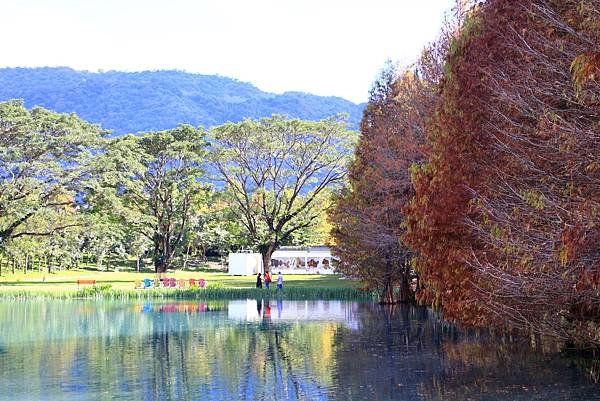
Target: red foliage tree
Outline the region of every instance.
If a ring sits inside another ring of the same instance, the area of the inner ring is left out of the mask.
[[[400,239],[406,228],[402,209],[413,196],[410,172],[411,164],[423,161],[424,128],[428,110],[432,110],[435,94],[435,84],[427,79],[435,74],[435,47],[424,53],[420,70],[408,71],[398,78],[392,65],[388,65],[372,88],[370,101],[361,123],[361,137],[355,153],[355,159],[349,171],[350,186],[338,200],[336,209],[331,216],[335,245],[332,250],[341,259],[339,270],[361,278],[371,287],[379,290],[381,303],[407,302],[410,298],[409,283],[412,253]],[[397,285],[400,289],[397,299],[393,290]],[[420,78],[419,74],[427,78]]]
[[[578,92],[571,78],[571,65],[578,55],[589,54],[600,47],[600,2],[596,0],[528,0],[524,1],[490,0],[473,9],[450,47],[435,115],[427,129],[429,162],[414,175],[415,199],[405,211],[409,214],[409,231],[404,239],[419,253],[418,267],[427,288],[420,297],[424,301],[442,306],[447,317],[475,324],[504,324],[583,344],[600,345],[600,195],[599,86],[587,70]]]

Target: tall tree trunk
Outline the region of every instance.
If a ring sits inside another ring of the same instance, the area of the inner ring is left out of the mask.
[[[156,266],[156,272],[159,273],[166,273],[168,268],[170,267],[171,262],[172,258],[172,254],[170,249],[165,250],[167,251],[163,251],[160,255],[159,253],[158,263]]]
[[[167,269],[167,263],[166,263],[164,255],[160,254],[156,257],[155,264],[155,273],[166,273]]]
[[[271,259],[272,255],[276,248],[276,244],[267,244],[269,245],[264,245],[259,247],[260,253],[261,253],[263,268],[263,273],[266,273],[271,271]]]
[[[386,273],[383,279],[384,279],[382,292],[380,294],[380,299],[379,304],[395,304],[396,302],[393,291],[392,270],[392,261],[388,255],[386,258]]]
[[[154,261],[155,273],[161,273],[162,271],[161,267],[162,263],[162,253],[160,247],[161,243],[161,239],[159,233],[155,233],[153,237],[154,247]]]
[[[164,263],[160,262],[156,262],[155,265],[155,273],[165,273],[166,271],[166,269]]]
[[[28,267],[29,261],[30,259],[29,254],[26,254],[24,269],[24,273],[26,276]]]
[[[141,255],[136,255],[136,269],[139,274],[140,271],[140,261]]]
[[[411,293],[410,289],[409,276],[407,272],[405,270],[405,273],[401,275],[400,281],[400,285],[398,298],[398,302],[405,303],[406,303],[410,302],[411,298]]]
[[[393,286],[390,277],[386,277],[385,279],[383,288],[380,294],[380,299],[379,304],[386,305],[391,305],[396,304],[396,300],[395,300],[393,292]]]
[[[170,249],[167,238],[165,238],[165,235],[159,233],[155,233],[154,240],[154,255],[155,273],[166,273],[170,260]]]
[[[184,257],[183,270],[187,269],[186,268],[189,257],[191,246],[191,244],[188,244]]]
[[[168,267],[169,261],[168,255],[166,254],[161,250],[158,250],[159,253],[155,255],[155,273],[166,273]]]
[[[102,251],[97,257],[97,270],[101,270],[102,268],[102,264],[104,256],[104,251]]]

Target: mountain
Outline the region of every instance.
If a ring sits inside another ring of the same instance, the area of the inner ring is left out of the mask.
[[[0,101],[18,98],[24,100],[27,107],[40,106],[59,112],[73,112],[90,122],[101,124],[103,128],[112,130],[114,135],[172,128],[182,123],[186,123],[207,128],[230,121],[237,122],[247,117],[257,118],[280,114],[303,119],[318,120],[340,113],[349,113],[349,124],[357,129],[365,104],[358,105],[338,97],[323,97],[300,92],[287,92],[280,95],[263,92],[251,84],[222,76],[194,74],[178,71],[121,72],[117,71],[97,72],[78,71],[68,68],[45,68],[0,68]]]

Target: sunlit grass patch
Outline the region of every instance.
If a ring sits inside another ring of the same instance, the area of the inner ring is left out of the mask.
[[[275,288],[268,289],[264,288],[260,289],[255,288],[255,276],[232,276],[222,273],[187,271],[170,272],[166,276],[185,280],[188,284],[190,278],[206,280],[206,288],[200,289],[188,288],[165,288],[135,289],[135,283],[145,278],[154,279],[154,274],[146,272],[140,273],[128,271],[108,272],[89,269],[58,271],[52,273],[36,272],[26,274],[5,274],[0,279],[0,298],[126,298],[172,298],[237,299],[247,297],[273,297],[280,296],[287,299],[355,299],[370,298],[371,294],[358,290],[359,282],[348,280],[336,275],[284,275],[284,289],[279,291]],[[96,280],[96,286],[77,285],[77,280]]]

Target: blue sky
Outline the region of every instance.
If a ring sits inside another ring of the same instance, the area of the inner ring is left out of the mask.
[[[0,34],[3,39],[0,66],[65,66],[92,71],[103,70],[139,71],[143,70],[174,69],[227,76],[250,82],[268,92],[303,91],[321,95],[340,96],[356,102],[366,101],[370,85],[388,57],[404,66],[414,61],[425,44],[434,39],[441,28],[443,17],[453,4],[452,0],[164,0],[1,0],[0,5]]]

